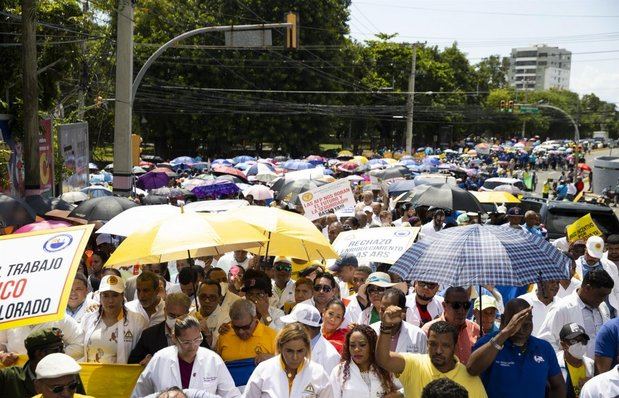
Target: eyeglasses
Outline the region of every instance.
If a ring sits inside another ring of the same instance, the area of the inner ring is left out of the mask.
[[[274,267],[276,271],[283,271],[290,272],[292,271],[292,267],[290,265],[284,264],[278,264],[274,266]]]
[[[468,311],[470,309],[471,305],[472,304],[468,301],[464,301],[466,302],[447,302],[454,310],[458,310],[462,308],[463,308]]]
[[[328,293],[332,291],[332,287],[327,285],[314,285],[313,288],[315,292],[319,292],[321,291],[325,293]]]
[[[249,331],[251,328],[254,321],[253,320],[248,324],[243,326],[238,326],[233,324],[235,323],[231,323],[232,328],[236,331]]]
[[[75,391],[79,382],[75,381],[66,385],[62,385],[53,387],[54,388],[50,387],[50,390],[55,394],[59,394],[65,390],[66,388],[70,391]]]
[[[368,295],[381,294],[383,294],[385,290],[385,288],[373,286],[371,286],[367,288],[367,291]]]
[[[439,285],[436,283],[426,282],[418,281],[417,283],[420,287],[429,289],[431,290],[437,287]]]
[[[182,340],[179,338],[177,339],[180,344],[184,346],[200,345],[201,344],[203,340],[203,336],[199,336],[201,337],[191,340]]]

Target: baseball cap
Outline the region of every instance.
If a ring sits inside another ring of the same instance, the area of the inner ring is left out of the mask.
[[[510,216],[523,216],[522,211],[520,207],[515,206],[515,207],[510,208],[507,212],[507,215]]]
[[[62,342],[63,335],[61,329],[53,327],[55,328],[47,328],[36,330],[32,332],[28,335],[24,341],[24,344],[27,351],[31,351],[35,349],[38,349],[60,344],[64,343]]]
[[[79,374],[81,367],[73,358],[66,354],[62,353],[52,353],[41,359],[37,365],[35,372],[37,379],[49,379],[61,377],[69,375]]]
[[[99,288],[99,292],[112,291],[118,293],[124,293],[125,287],[124,281],[119,277],[115,275],[107,275],[102,278]]]
[[[285,263],[292,266],[292,261],[289,257],[281,256],[276,256],[274,259],[273,264],[280,263]]]
[[[488,308],[493,308],[497,309],[498,307],[497,302],[495,298],[486,294],[482,295],[481,296],[481,306],[482,310]],[[474,309],[479,310],[480,308],[480,297],[478,297],[474,302]]]
[[[560,331],[560,340],[573,340],[583,335],[587,342],[590,338],[586,333],[583,327],[576,323],[568,323],[563,326]]]
[[[592,236],[587,239],[586,245],[587,253],[592,257],[597,258],[601,258],[603,254],[604,250],[604,241],[601,237],[597,236]]]
[[[299,322],[305,325],[312,327],[319,327],[322,323],[322,319],[320,313],[317,308],[311,305],[307,304],[300,303],[296,304],[292,311],[289,315],[282,316],[280,320],[285,323],[290,323]]]
[[[359,267],[358,266],[358,261],[355,255],[345,254],[344,255],[337,259],[334,264],[329,267],[329,270],[332,271],[336,272],[341,270],[341,267],[349,265],[354,267],[355,268]]]

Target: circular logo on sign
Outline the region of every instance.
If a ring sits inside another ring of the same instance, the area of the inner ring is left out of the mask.
[[[313,194],[308,192],[302,195],[302,200],[308,202],[306,201],[311,201],[313,198]]]
[[[394,234],[394,236],[402,237],[411,235],[410,234],[410,231],[395,231]]]
[[[65,248],[70,245],[73,239],[71,235],[65,234],[61,234],[53,237],[47,240],[43,245],[43,249],[48,252],[56,252],[61,250]]]
[[[50,182],[50,173],[49,162],[47,158],[47,154],[46,153],[42,153],[39,160],[40,176],[41,182],[44,186]]]

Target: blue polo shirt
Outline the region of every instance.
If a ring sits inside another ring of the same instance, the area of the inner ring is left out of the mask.
[[[612,358],[613,362],[612,364],[613,368],[618,362],[619,356],[619,318],[614,318],[604,324],[601,328],[596,337],[595,348],[595,355],[605,357]]]
[[[553,376],[562,374],[556,356],[551,345],[546,341],[530,336],[524,353],[508,339],[505,343],[504,347],[497,355],[492,365],[481,374],[481,378],[489,398],[523,398],[544,397],[548,379]],[[473,347],[473,351],[489,341],[497,332],[486,335],[479,339]]]

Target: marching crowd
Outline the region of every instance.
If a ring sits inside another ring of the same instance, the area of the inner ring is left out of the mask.
[[[392,398],[399,397],[617,397],[619,392],[619,235],[555,242],[555,246],[571,259],[570,279],[545,281],[529,286],[443,286],[431,280],[404,281],[385,264],[359,264],[358,258],[346,254],[333,263],[311,262],[293,276],[294,259],[283,257],[261,258],[244,251],[167,263],[142,265],[139,274],[128,277],[117,269],[103,267],[116,245],[111,237],[97,234],[74,281],[63,320],[0,331],[0,395],[8,397],[78,397],[87,394],[81,381],[79,362],[110,364],[140,364],[143,368],[131,397],[372,397]],[[464,213],[449,222],[443,209],[433,209],[418,215],[413,207],[402,207],[393,215],[370,191],[361,196],[354,216],[340,221],[333,215],[314,223],[333,242],[341,231],[392,225],[421,227],[420,240],[446,229],[480,221],[477,214]],[[522,230],[522,234],[543,235],[538,214],[513,207],[507,212],[496,212],[486,222]],[[24,366],[13,366],[20,354],[29,357]]]

